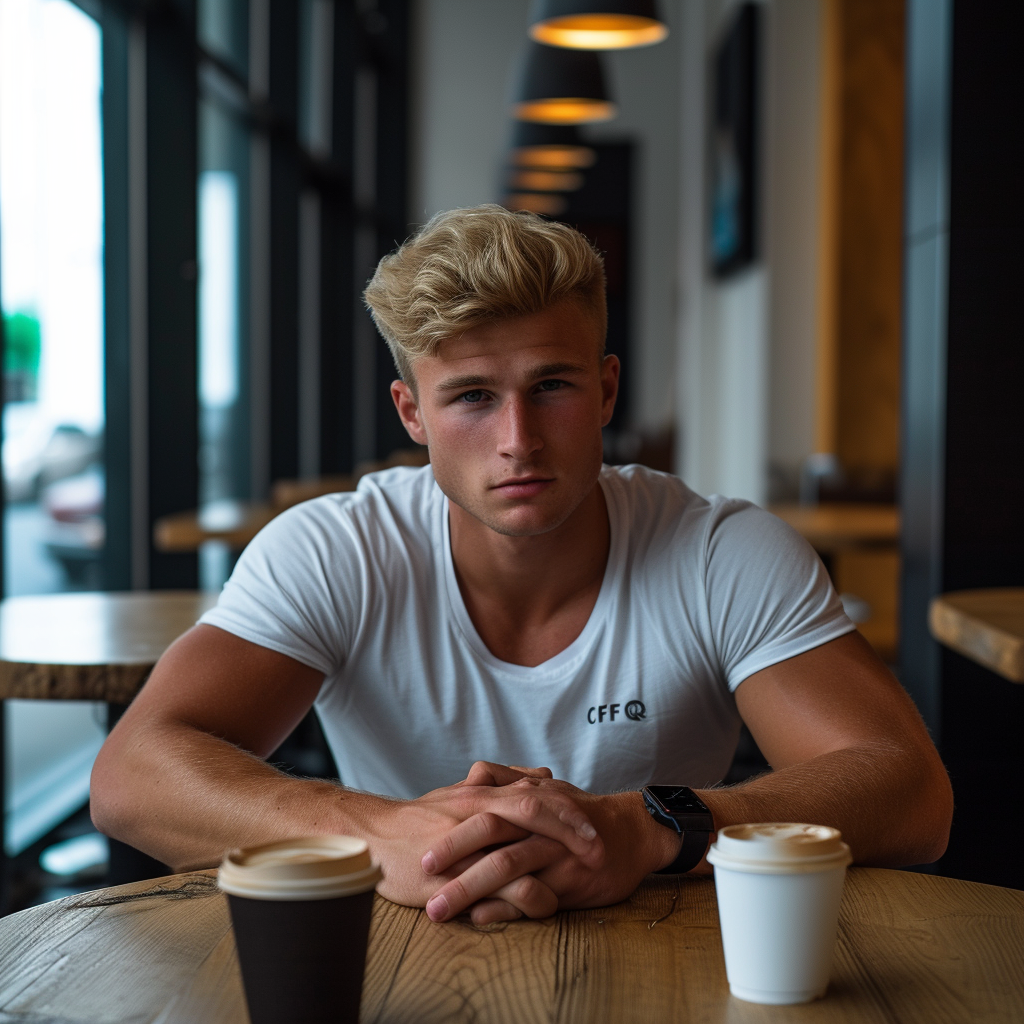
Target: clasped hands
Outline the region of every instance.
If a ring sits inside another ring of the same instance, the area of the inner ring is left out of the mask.
[[[554,777],[548,768],[521,768],[476,761],[462,783],[429,792],[418,799],[395,804],[384,848],[385,874],[380,893],[397,902],[425,906],[430,919],[444,922],[467,910],[475,924],[551,916],[557,909],[608,905],[626,898],[646,875],[668,860],[658,842],[650,842],[649,819],[636,792],[594,796]]]

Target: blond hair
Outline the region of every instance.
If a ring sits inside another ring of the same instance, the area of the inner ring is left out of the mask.
[[[401,378],[412,384],[411,363],[419,356],[437,354],[442,341],[484,323],[539,312],[565,298],[576,298],[583,309],[593,312],[600,326],[603,347],[607,319],[603,259],[582,234],[570,227],[527,212],[513,212],[494,204],[439,213],[391,254],[381,260],[363,295],[373,319],[388,345]]]

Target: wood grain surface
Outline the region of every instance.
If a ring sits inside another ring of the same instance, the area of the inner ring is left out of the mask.
[[[933,636],[942,643],[972,659],[1013,682],[1024,683],[1024,588],[995,588],[991,589],[952,592],[934,599],[929,609],[929,624]]]
[[[216,602],[216,595],[197,591],[164,591],[120,593],[81,593],[9,598],[0,602],[0,698],[94,700],[129,704],[166,648]]]
[[[465,1022],[504,1024],[680,1021],[731,1024],[866,1022],[873,1024],[1019,1024],[1024,1006],[1024,893],[950,879],[878,869],[854,868],[848,876],[831,987],[824,1000],[798,1007],[761,1007],[728,996],[713,883],[707,879],[650,879],[628,900],[611,908],[561,913],[548,920],[477,928],[465,921],[434,925],[422,912],[377,899],[372,922],[361,1019],[366,1024]],[[247,1018],[226,905],[210,872],[195,872],[72,897],[0,919],[0,1024],[113,1024],[130,1020],[158,1024],[245,1024]]]

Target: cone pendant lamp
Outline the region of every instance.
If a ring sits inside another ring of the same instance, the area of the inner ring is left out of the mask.
[[[658,13],[655,0],[534,0],[530,17],[530,36],[536,41],[555,46],[577,49],[620,49],[650,45],[660,42],[668,35],[668,27]]]
[[[576,125],[552,125],[520,121],[515,124],[512,141],[511,162],[520,167],[571,170],[589,167],[595,162],[596,154],[582,139]]]
[[[568,125],[609,120],[614,117],[617,111],[608,94],[599,55],[593,52],[567,49],[530,42],[522,66],[513,109],[514,116],[520,120],[548,124]]]

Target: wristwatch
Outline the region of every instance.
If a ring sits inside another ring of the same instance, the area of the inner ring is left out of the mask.
[[[715,831],[714,821],[709,809],[690,788],[683,786],[652,785],[644,788],[641,793],[647,810],[658,823],[671,829],[682,838],[682,844],[678,856],[668,865],[655,873],[680,874],[688,872],[699,864],[707,850],[711,834]]]

